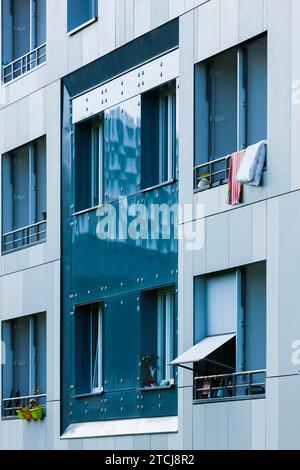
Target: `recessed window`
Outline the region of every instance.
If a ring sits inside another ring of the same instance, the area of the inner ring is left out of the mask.
[[[195,184],[196,190],[202,178],[208,178],[211,184],[218,184],[227,179],[229,167],[228,158],[232,153],[246,148],[251,145],[267,139],[267,35],[248,43],[224,52],[196,66],[195,83],[195,165],[197,169]]]
[[[10,152],[4,155],[2,161],[2,173],[3,191],[2,195],[3,205],[3,230],[2,251],[6,252],[46,240],[47,207],[46,200],[46,139],[45,137]]]
[[[175,313],[174,292],[174,288],[167,288],[156,290],[143,292],[141,308],[142,312],[141,320],[142,344],[142,356],[140,362],[140,383],[142,388],[167,387],[174,384],[174,368],[169,366],[174,357],[175,351]]]
[[[82,211],[90,208],[97,207],[103,204],[103,160],[104,138],[103,117],[100,116],[79,124],[75,125],[75,208],[76,212]]]
[[[97,4],[96,0],[68,0],[68,32],[74,32],[78,29],[85,26],[88,23],[96,19],[97,15]]]
[[[3,379],[2,389],[3,397],[3,417],[17,417],[16,410],[30,404],[31,400],[45,404],[46,384],[46,313],[31,316],[24,317],[14,320],[3,322],[2,329],[5,361],[2,367]]]
[[[75,377],[76,384],[75,386],[77,395],[86,394],[94,394],[103,392],[103,309],[101,304],[94,304],[77,307],[75,321],[75,342],[76,346],[75,351],[75,366],[76,364]]]
[[[142,188],[144,189],[171,181],[175,178],[176,172],[177,139],[176,126],[176,86],[173,84],[162,89],[156,89],[142,95]]]
[[[157,380],[158,384],[162,384],[166,381],[170,382],[174,379],[173,370],[169,365],[174,356],[174,320],[175,322],[174,313],[174,294],[173,290],[163,290],[158,292],[158,308],[157,317],[158,321],[157,328],[157,334],[158,338],[157,351],[158,361]]]
[[[234,270],[197,277],[195,281],[195,345],[174,361],[176,365],[189,367],[193,363],[194,377],[194,400],[234,399],[265,395],[266,361],[266,267],[265,263],[261,262]]]
[[[90,321],[91,325],[90,338],[91,336],[91,392],[94,393],[101,391],[103,389],[102,376],[102,347],[103,343],[102,330],[102,308],[98,305],[91,307]]]
[[[3,75],[4,79],[4,83],[8,82],[31,70],[46,61],[46,0],[2,0],[2,62],[4,66]]]

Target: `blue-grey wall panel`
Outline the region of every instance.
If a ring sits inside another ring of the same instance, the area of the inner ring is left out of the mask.
[[[128,238],[122,239],[123,215],[127,213],[120,202],[116,202],[104,208],[104,215],[97,214],[96,210],[79,215],[74,217],[72,244],[72,292],[74,296],[73,301],[76,305],[79,299],[83,302],[88,302],[120,293],[135,290],[139,287],[137,280],[140,275],[140,259],[141,241]],[[106,223],[109,214],[111,214],[109,225],[111,232],[109,237],[105,240],[99,239],[97,235],[109,226]],[[136,203],[136,197],[126,199],[129,205]],[[115,225],[113,220],[115,217]]]
[[[149,220],[149,232],[152,235],[142,241],[141,272],[142,284],[143,288],[149,288],[176,282],[177,278],[178,254],[177,225],[176,221],[177,207],[177,183],[167,185],[143,194],[142,199],[148,210]],[[153,232],[153,226],[157,231],[157,233]]]
[[[105,391],[118,391],[132,389],[136,389],[137,385],[139,358],[139,320],[140,300],[139,295],[135,292],[122,295],[116,295],[105,300],[104,325],[105,336],[104,341],[104,363]]]

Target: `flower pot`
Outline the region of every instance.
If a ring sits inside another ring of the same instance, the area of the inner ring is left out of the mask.
[[[200,181],[198,185],[198,189],[202,189],[205,188],[210,187],[210,180],[206,177],[201,177]]]
[[[40,405],[36,407],[31,409],[31,415],[33,420],[39,420],[43,419],[44,415],[44,412],[43,407],[44,406]]]
[[[24,420],[26,419],[22,410],[20,409],[21,410],[16,410],[17,415],[20,420]]]
[[[31,410],[27,407],[26,407],[21,410],[24,416],[24,417],[27,421],[31,421],[32,419]]]

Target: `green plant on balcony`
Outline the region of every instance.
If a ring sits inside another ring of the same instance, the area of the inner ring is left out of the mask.
[[[16,412],[19,419],[23,420],[32,421],[36,421],[41,420],[45,417],[44,410],[44,406],[38,403],[38,397],[36,400],[32,399],[29,403],[29,405],[27,405],[21,408],[16,409]],[[41,393],[39,387],[35,387],[33,391],[35,396],[37,396]]]
[[[156,373],[157,371],[157,364],[158,356],[155,354],[149,354],[142,356],[142,357],[139,364],[140,370],[140,378],[141,386],[146,388],[149,387],[153,387],[157,385]]]

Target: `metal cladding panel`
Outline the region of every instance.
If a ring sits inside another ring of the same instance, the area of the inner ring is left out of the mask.
[[[105,128],[104,171],[105,198],[105,202],[109,202],[117,200],[122,197],[137,193],[140,189],[141,183],[141,114],[140,97],[138,96],[124,102],[112,108],[105,112]]]
[[[138,411],[140,417],[161,416],[171,416],[176,414],[177,406],[177,389],[175,388],[166,389],[145,391],[139,391],[139,401],[138,399],[139,407]]]
[[[96,88],[76,98],[72,102],[72,120],[73,124],[91,117],[120,103],[168,82],[179,77],[179,51],[175,50],[165,55],[131,71]]]
[[[180,51],[176,50],[172,52],[161,57],[160,58],[148,63],[141,67],[141,93],[145,92],[151,89],[175,79],[179,77],[179,52]]]
[[[72,98],[105,83],[114,78],[134,68],[136,68],[142,64],[178,47],[179,41],[179,20],[177,18],[139,37],[134,40],[77,70],[64,78],[64,83],[67,88],[68,92]]]
[[[135,292],[112,296],[105,301],[104,324],[105,337],[104,340],[104,373],[105,381],[104,386],[106,392],[132,389],[136,389],[138,381],[139,353],[139,342],[140,344],[139,326],[140,296]]]
[[[177,282],[178,256],[177,223],[172,209],[172,205],[177,214],[177,184],[175,183],[146,192],[142,196],[142,200],[147,208],[149,217],[149,231],[151,231],[151,226],[159,228],[154,236],[154,232],[147,238],[141,241],[141,275],[143,288],[150,288]],[[159,224],[155,223],[159,215]]]
[[[90,212],[75,216],[72,241],[72,276],[71,280],[74,304],[94,301],[120,293],[135,290],[139,287],[137,281],[140,276],[140,259],[141,241],[123,237],[122,232],[123,209],[122,202],[118,201],[109,205],[109,207],[104,206],[102,215],[95,210]],[[111,230],[115,232],[112,237],[105,240],[98,239],[100,226],[110,211],[115,219],[115,226],[110,225]],[[135,204],[137,198],[133,197],[128,200]],[[118,234],[118,238],[112,238]]]
[[[177,388],[141,392],[138,377],[142,347],[140,299],[144,290],[172,284],[177,285],[177,241],[172,241],[173,229],[168,240],[144,240],[139,237],[127,236],[127,230],[136,217],[131,211],[133,204],[142,204],[149,213],[151,203],[166,202],[171,205],[177,201],[177,184],[172,184],[144,192],[140,189],[140,143],[136,138],[139,132],[129,127],[125,136],[128,141],[134,134],[136,166],[126,163],[117,176],[111,177],[115,170],[112,147],[106,149],[110,169],[108,177],[106,205],[99,209],[88,210],[74,215],[73,195],[74,189],[74,176],[72,170],[74,163],[74,140],[72,130],[75,115],[82,107],[84,119],[107,109],[107,115],[117,103],[126,103],[127,98],[138,100],[142,87],[142,75],[137,77],[143,64],[157,58],[178,46],[178,20],[156,30],[64,78],[63,108],[62,185],[62,356],[62,428],[66,429],[70,423],[148,417],[177,415]],[[96,396],[76,396],[75,381],[77,364],[75,358],[76,343],[75,338],[75,306],[101,302],[105,305],[104,314],[104,393]],[[103,221],[110,211],[115,211],[115,226],[109,228],[116,233],[104,239],[100,235],[104,226]],[[167,72],[160,75],[158,64],[155,70],[155,87],[169,80]],[[116,155],[128,155],[123,125],[119,139],[123,141]],[[82,93],[92,94],[79,99],[77,111],[74,98]],[[114,80],[109,91],[105,84],[110,80]],[[149,75],[147,87],[154,83]],[[124,224],[123,216],[128,217],[128,222]],[[100,85],[98,89],[88,92],[94,87]],[[125,77],[120,76],[129,70]],[[112,145],[113,139],[107,142]],[[160,227],[158,235],[163,231]]]

